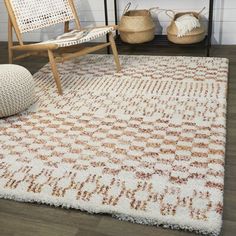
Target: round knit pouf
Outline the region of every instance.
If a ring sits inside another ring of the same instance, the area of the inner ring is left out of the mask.
[[[35,92],[35,84],[33,78],[31,74],[28,70],[21,66],[15,65],[0,65],[0,118],[10,116],[18,113],[25,110],[32,104],[36,101]]]

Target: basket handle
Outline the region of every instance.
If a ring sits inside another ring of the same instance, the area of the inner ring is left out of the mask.
[[[166,10],[165,12],[168,17],[173,20],[175,15],[175,12],[172,10]],[[170,13],[171,13],[171,14],[170,15]]]
[[[149,12],[157,10],[159,10],[159,7],[153,7],[149,9]]]
[[[202,13],[206,8],[207,7],[203,7],[202,10],[201,10],[197,13],[199,17],[200,13],[201,15]]]
[[[123,11],[123,15],[128,12],[129,8],[130,10],[131,2],[129,2],[125,7]]]

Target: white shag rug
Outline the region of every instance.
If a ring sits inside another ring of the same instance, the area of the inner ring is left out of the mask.
[[[218,235],[221,229],[222,221],[226,124],[226,98],[228,63],[227,59],[209,58],[131,56],[120,56],[124,70],[116,74],[112,56],[105,55],[90,55],[81,59],[65,63],[60,66],[64,95],[58,97],[48,64],[34,76],[37,86],[38,103],[31,110],[16,116],[0,120],[0,197],[28,202],[37,202],[83,210],[93,213],[109,213],[123,220],[127,220],[143,224],[160,225],[173,228],[190,230],[206,234]]]

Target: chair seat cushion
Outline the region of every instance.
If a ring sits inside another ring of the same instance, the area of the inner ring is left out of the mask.
[[[28,108],[32,104],[36,101],[35,90],[35,84],[32,76],[30,72],[23,67],[16,65],[0,65],[0,118],[10,116],[18,113]]]
[[[114,27],[103,27],[99,28],[85,29],[80,31],[76,30],[73,31],[59,36],[56,39],[45,41],[38,44],[55,44],[59,46],[57,47],[66,47],[80,44],[91,41],[100,37],[101,37],[114,30]]]

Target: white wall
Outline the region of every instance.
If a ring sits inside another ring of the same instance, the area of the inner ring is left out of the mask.
[[[236,0],[215,0],[214,14],[213,44],[236,44]],[[194,10],[198,11],[204,6],[208,6],[208,0],[131,0],[133,8],[148,8],[156,6],[167,9],[173,9],[177,11]],[[81,21],[83,26],[104,25],[104,9],[103,0],[76,0]],[[61,26],[56,26],[56,28],[50,28],[27,34],[25,36],[25,41],[37,41],[50,38],[61,32],[62,28]],[[0,41],[7,41],[7,16],[3,0],[0,0]],[[165,29],[169,22],[168,17],[163,13],[158,14],[153,14],[157,22],[157,16],[158,16],[160,27],[156,28],[158,33],[165,33]],[[114,9],[113,0],[108,0],[109,15],[110,23],[114,23]],[[116,0],[119,4],[120,16],[125,6],[129,0]],[[207,18],[207,9],[205,12]]]

